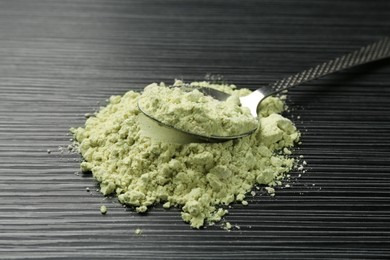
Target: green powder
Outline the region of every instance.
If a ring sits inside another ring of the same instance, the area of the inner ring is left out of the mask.
[[[133,232],[137,235],[141,235],[142,233],[142,229],[138,228]]]
[[[131,90],[122,96],[112,96],[107,106],[103,108],[93,117],[88,118],[84,127],[71,129],[79,149],[85,161],[81,163],[81,171],[90,171],[100,184],[100,190],[105,195],[113,193],[117,195],[120,202],[127,205],[134,206],[137,212],[145,212],[154,204],[161,203],[164,208],[179,207],[183,210],[181,214],[184,221],[189,222],[192,227],[198,228],[208,223],[218,222],[228,212],[223,206],[235,202],[247,203],[245,196],[257,184],[275,186],[293,166],[294,159],[287,157],[291,150],[283,148],[292,147],[299,139],[300,135],[291,121],[279,114],[283,111],[284,103],[280,98],[270,97],[262,102],[259,113],[261,117],[258,122],[260,126],[254,134],[240,139],[221,143],[185,143],[165,142],[142,134],[141,114],[136,104],[141,94]],[[236,96],[245,95],[251,92],[246,89],[235,90],[233,85],[219,85],[206,82],[190,83],[200,87],[206,86],[218,89]],[[164,87],[156,84],[152,86]]]
[[[232,136],[241,134],[252,131],[258,127],[258,120],[252,116],[249,110],[245,107],[241,107],[238,92],[233,92],[231,96],[225,101],[221,102],[209,96],[205,95],[196,88],[200,85],[196,83],[188,84],[190,88],[186,91],[187,85],[180,81],[176,81],[174,85],[170,87],[166,87],[164,83],[157,84],[153,83],[146,87],[142,95],[142,109],[156,119],[168,125],[173,126],[178,129],[205,136]]]
[[[100,208],[101,215],[102,213],[103,215],[107,213],[107,211],[108,211],[106,206],[104,205],[103,204]]]

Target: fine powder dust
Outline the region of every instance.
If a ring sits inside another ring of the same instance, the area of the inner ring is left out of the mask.
[[[100,184],[100,191],[105,195],[116,194],[120,203],[135,207],[137,212],[145,212],[154,204],[161,203],[164,208],[177,207],[182,209],[181,215],[184,221],[190,223],[191,227],[197,228],[217,222],[228,212],[225,206],[237,201],[247,206],[246,196],[257,184],[266,185],[269,192],[294,166],[294,159],[289,157],[290,149],[299,140],[300,134],[291,121],[279,114],[284,110],[284,102],[281,98],[270,97],[262,102],[259,109],[259,128],[254,134],[240,139],[219,143],[179,143],[162,141],[142,134],[141,113],[137,106],[137,101],[142,96],[139,92],[130,91],[121,96],[111,96],[109,103],[93,116],[87,119],[85,126],[71,129],[78,149],[84,159],[81,165],[81,171],[91,171],[94,177]],[[222,85],[205,82],[197,82],[192,84],[214,88],[238,96],[250,93],[247,89],[236,90],[234,85]]]

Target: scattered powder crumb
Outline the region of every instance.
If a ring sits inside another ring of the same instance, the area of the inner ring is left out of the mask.
[[[256,192],[255,191],[251,191],[251,195],[254,196],[256,195]]]
[[[286,188],[290,188],[291,187],[290,184],[285,184],[284,188],[285,187]]]
[[[47,149],[47,153],[50,154],[51,152],[51,150],[49,149]]]
[[[289,150],[286,146],[284,149],[283,147],[283,152],[287,155],[291,155],[292,154],[291,150]]]
[[[265,187],[266,190],[268,194],[273,195],[275,194],[275,189],[271,187]]]
[[[134,233],[137,235],[141,235],[142,233],[142,229],[138,228],[136,229],[135,229]]]
[[[175,207],[181,208],[181,218],[193,228],[197,228],[220,221],[228,212],[224,207],[234,202],[248,203],[244,198],[255,186],[258,190],[260,185],[280,185],[285,176],[294,166],[295,160],[286,154],[284,148],[291,149],[299,140],[300,134],[292,122],[280,114],[284,108],[284,102],[276,97],[269,97],[263,101],[259,107],[259,126],[255,133],[249,136],[236,140],[219,143],[185,143],[165,142],[143,134],[143,125],[140,119],[140,112],[136,104],[141,94],[130,90],[122,96],[111,96],[109,103],[93,116],[86,120],[85,126],[71,129],[77,148],[85,160],[79,165],[82,172],[91,171],[93,176],[100,184],[100,192],[106,195],[115,194],[122,204],[135,207],[136,212],[145,212],[155,204],[160,203],[166,208]],[[207,86],[238,96],[250,93],[247,89],[236,90],[233,85],[212,84],[207,82],[192,83],[200,87]],[[272,197],[275,193],[275,188],[265,187]]]
[[[90,192],[90,188],[88,187],[85,188],[87,192]]]
[[[107,212],[108,211],[106,206],[104,205],[103,204],[100,208],[100,210],[101,214],[105,215]]]
[[[223,227],[225,230],[230,231],[232,227],[231,223],[229,222],[225,222],[223,225]]]
[[[84,114],[85,118],[89,118],[95,115],[92,113],[86,113]]]

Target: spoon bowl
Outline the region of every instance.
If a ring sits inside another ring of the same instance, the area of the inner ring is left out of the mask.
[[[166,124],[162,120],[157,118],[145,109],[142,102],[142,98],[140,98],[137,103],[138,108],[142,113],[144,115],[151,121],[158,124],[160,131],[161,127],[172,130],[170,136],[173,133],[178,136],[179,134],[181,140],[187,139],[193,142],[207,142],[211,143],[216,142],[222,142],[241,138],[250,135],[258,129],[256,128],[238,135],[221,136],[219,135],[204,135],[188,131],[178,128],[174,125]],[[227,93],[214,89],[205,87],[199,88],[192,88],[200,90],[199,91],[220,101],[224,101],[231,96]],[[185,90],[190,90],[187,86]]]

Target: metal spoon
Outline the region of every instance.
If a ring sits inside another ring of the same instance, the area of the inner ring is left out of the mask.
[[[324,76],[336,72],[371,62],[390,57],[390,38],[386,37],[381,40],[366,46],[347,54],[328,61],[306,70],[255,90],[250,94],[246,96],[240,97],[241,106],[249,108],[250,112],[254,117],[258,117],[257,109],[262,100],[269,96],[274,95],[284,90]],[[192,138],[197,138],[204,141],[215,142],[225,141],[240,138],[252,134],[256,129],[237,135],[231,136],[214,136],[216,135],[206,136],[200,135],[193,133],[184,131],[173,126],[165,124],[158,119],[147,113],[142,107],[140,100],[138,102],[139,109],[148,117],[156,121],[166,127],[172,128],[185,134]],[[226,93],[210,88],[203,87],[197,89],[207,95],[209,95],[218,100],[223,101],[227,99],[230,95]]]

